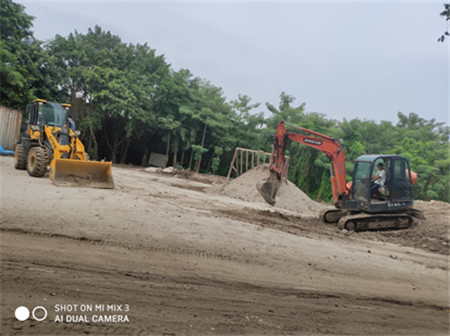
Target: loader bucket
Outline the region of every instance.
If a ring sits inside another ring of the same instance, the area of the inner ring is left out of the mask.
[[[112,176],[111,162],[105,162],[89,161],[66,159],[53,159],[50,165],[50,172],[49,177],[56,186],[79,187],[102,188],[110,189],[114,188],[114,184]]]
[[[271,177],[262,181],[257,183],[256,187],[261,195],[268,204],[274,205],[275,203],[275,198],[277,194],[279,188],[281,184],[279,180],[271,176]]]

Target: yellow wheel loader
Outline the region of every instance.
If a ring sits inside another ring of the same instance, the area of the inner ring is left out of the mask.
[[[70,104],[62,104],[49,102],[41,99],[37,99],[27,105],[27,112],[29,116],[26,133],[16,145],[14,163],[15,169],[27,169],[29,176],[40,177],[45,175],[48,166],[50,166],[49,176],[53,183],[58,186],[88,187],[99,188],[115,188],[112,176],[111,162],[88,161],[83,144],[78,138],[79,132],[68,127],[68,120]]]

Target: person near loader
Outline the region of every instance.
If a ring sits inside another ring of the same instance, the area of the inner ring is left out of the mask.
[[[372,179],[371,189],[371,193],[372,195],[378,193],[378,191],[379,187],[384,185],[386,181],[386,170],[385,172],[383,163],[378,163],[377,167],[378,171],[374,177]]]
[[[68,121],[68,125],[70,129],[74,132],[75,132],[75,123],[72,117],[72,116],[69,115],[67,119]]]
[[[65,133],[60,135],[60,144],[63,145],[69,145],[70,147],[70,137],[69,133]],[[68,128],[75,132],[75,123],[71,115],[70,114],[67,118],[68,124]],[[63,153],[65,154],[62,154],[61,158],[69,158],[71,154],[67,153]]]

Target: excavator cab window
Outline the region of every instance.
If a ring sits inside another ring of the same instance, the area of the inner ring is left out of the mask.
[[[355,166],[352,191],[353,191],[353,199],[362,200],[368,200],[370,195],[369,195],[371,176],[371,162],[363,161],[357,161]]]
[[[391,170],[392,174],[391,183],[392,193],[392,201],[408,201],[413,198],[412,191],[411,173],[408,161],[403,158],[399,158],[394,160],[392,164]]]

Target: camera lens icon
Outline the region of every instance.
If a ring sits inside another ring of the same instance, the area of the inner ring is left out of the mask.
[[[37,306],[32,310],[31,315],[35,321],[42,321],[46,319],[48,315],[48,313],[46,309],[42,306]],[[26,321],[30,316],[30,312],[28,308],[24,306],[21,306],[15,309],[15,316],[17,320],[22,321]],[[38,314],[40,316],[35,316]]]
[[[28,319],[30,315],[30,312],[28,308],[24,306],[19,306],[21,307],[16,308],[15,312],[15,316],[17,320],[22,321],[24,321]]]

